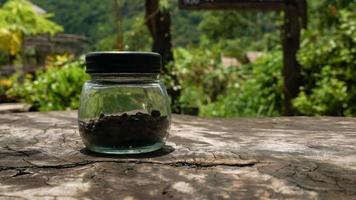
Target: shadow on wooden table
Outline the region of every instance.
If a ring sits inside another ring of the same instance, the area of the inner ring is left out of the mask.
[[[89,150],[86,148],[81,149],[80,152],[85,155],[95,157],[115,158],[151,158],[164,156],[169,154],[176,150],[174,148],[174,147],[167,145],[165,145],[160,149],[156,151],[147,153],[139,154],[124,154],[120,155],[112,154],[104,154],[93,152]]]

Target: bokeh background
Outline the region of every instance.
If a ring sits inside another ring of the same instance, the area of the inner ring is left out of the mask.
[[[45,111],[77,109],[82,85],[90,77],[85,73],[84,56],[87,52],[115,50],[124,51],[152,51],[156,40],[163,36],[168,54],[164,55],[164,67],[161,77],[165,82],[170,92],[173,112],[210,117],[228,117],[279,116],[284,113],[283,79],[282,74],[283,63],[281,39],[284,12],[239,11],[190,11],[179,9],[177,0],[89,0],[83,1],[53,0],[0,0],[0,105],[25,105],[15,111]],[[308,28],[302,31],[298,61],[301,66],[302,83],[299,94],[292,101],[294,115],[307,115],[356,116],[356,3],[352,0],[319,0],[308,2]],[[156,23],[158,31],[152,28],[152,23]]]

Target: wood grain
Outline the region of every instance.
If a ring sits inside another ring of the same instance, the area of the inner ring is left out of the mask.
[[[50,112],[47,113],[0,114],[0,199],[169,199],[356,199],[356,118],[308,118],[302,117],[280,118],[266,118],[206,119],[194,117],[174,115],[170,138],[165,148],[155,153],[137,156],[104,156],[86,151],[78,134],[76,112]]]

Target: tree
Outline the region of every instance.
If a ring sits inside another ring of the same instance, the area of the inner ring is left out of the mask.
[[[171,19],[169,11],[165,9],[160,9],[159,0],[146,0],[146,14],[145,18],[146,20],[146,24],[153,39],[153,44],[152,51],[160,53],[163,59],[163,63],[164,67],[169,62],[173,61],[173,57],[171,39],[171,30],[170,32],[171,24]],[[167,71],[164,68],[163,71]]]
[[[122,28],[123,18],[123,13],[122,15],[123,7],[123,0],[113,0],[113,5],[114,11],[117,27],[116,45],[116,48],[119,50],[124,50],[124,37]]]
[[[180,110],[178,104],[180,94],[180,90],[174,86],[179,84],[177,77],[169,71],[168,65],[174,61],[172,49],[171,36],[171,18],[169,10],[164,8],[160,7],[160,0],[146,0],[145,6],[146,10],[145,21],[151,35],[153,39],[153,44],[152,51],[159,53],[162,57],[163,67],[162,72],[167,75],[172,79],[173,83],[173,87],[168,88],[168,92],[171,96],[173,111],[178,113]]]

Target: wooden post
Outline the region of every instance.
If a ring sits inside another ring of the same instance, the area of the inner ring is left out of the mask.
[[[300,31],[301,33],[300,11],[297,0],[286,0],[285,10],[284,15],[284,23],[282,39],[283,39],[283,59],[284,67],[282,72],[284,80],[284,86],[283,90],[284,94],[284,106],[283,115],[290,116],[295,114],[292,104],[292,99],[297,97],[301,83],[300,66],[297,60],[297,53],[300,47]]]
[[[300,66],[297,60],[297,55],[300,45],[300,37],[301,27],[306,28],[307,24],[307,0],[255,0],[257,1],[248,0],[180,0],[179,3],[180,8],[184,9],[207,10],[224,10],[228,9],[237,10],[249,10],[272,11],[278,11],[283,10],[285,14],[284,17],[284,23],[282,36],[283,44],[283,52],[284,56],[283,60],[284,66],[282,72],[284,79],[284,86],[283,90],[284,94],[284,105],[283,114],[288,116],[291,115],[296,115],[292,105],[293,98],[297,97],[301,83]]]
[[[153,39],[153,44],[152,51],[160,53],[163,59],[163,65],[167,64],[168,62],[173,61],[173,55],[172,50],[170,26],[171,26],[171,19],[169,11],[160,10],[159,5],[159,0],[146,0],[146,24],[148,28]],[[164,68],[164,73],[167,70]]]

